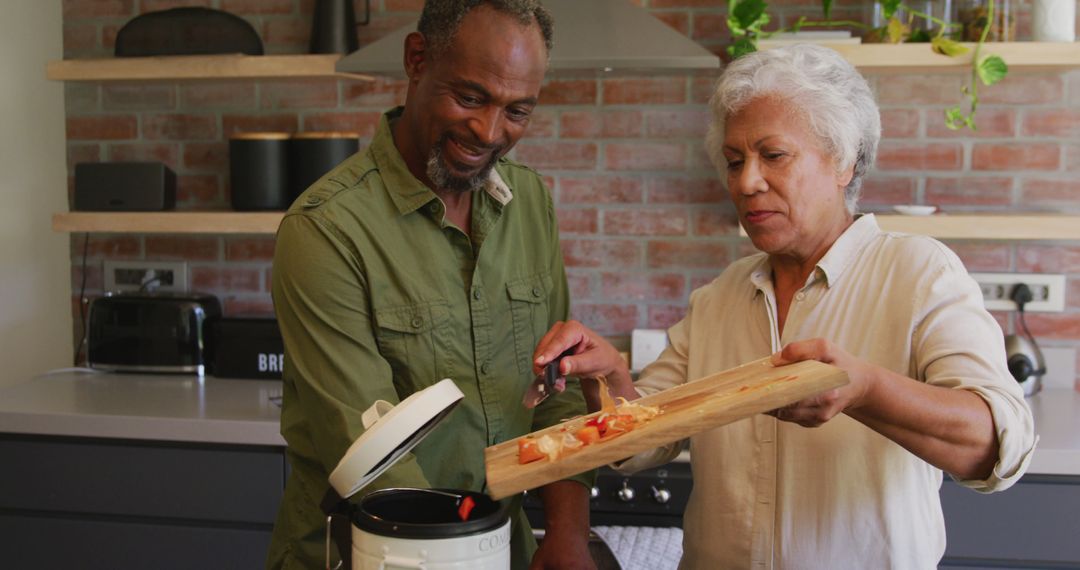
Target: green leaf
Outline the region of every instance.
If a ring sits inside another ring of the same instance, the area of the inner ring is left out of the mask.
[[[832,3],[832,0],[822,0],[823,16],[825,20],[831,20],[830,16]]]
[[[969,48],[955,41],[940,36],[932,39],[931,42],[932,50],[937,53],[952,57],[962,55],[970,51]]]
[[[980,60],[976,68],[977,73],[983,84],[988,86],[996,83],[1005,77],[1008,71],[1008,67],[1002,58],[996,55],[989,55]]]
[[[907,26],[902,23],[899,19],[894,17],[888,23],[886,30],[889,43],[897,44],[902,41],[909,30]]]
[[[959,107],[945,109],[945,119],[947,128],[953,130],[957,130],[963,127],[965,123],[965,118],[962,111]]]
[[[732,13],[739,26],[746,29],[753,29],[754,25],[759,25],[763,17],[768,18],[765,12],[767,5],[763,0],[740,0],[735,6]]]
[[[728,47],[728,52],[733,58],[737,58],[743,55],[757,51],[756,45],[754,41],[748,37],[745,36],[735,41],[732,45]]]
[[[887,20],[892,18],[894,14],[901,4],[901,0],[880,0],[879,3],[882,7],[882,17]]]
[[[926,30],[918,29],[911,32],[909,36],[906,38],[905,43],[926,43],[931,41],[930,33]]]

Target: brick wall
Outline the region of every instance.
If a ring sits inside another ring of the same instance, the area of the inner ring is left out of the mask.
[[[550,79],[528,136],[514,149],[515,156],[545,173],[556,197],[576,317],[609,335],[626,335],[634,327],[666,327],[681,318],[690,290],[711,280],[728,262],[751,251],[748,241],[739,238],[733,213],[702,148],[712,77],[689,76]],[[1080,213],[1080,71],[1061,73],[1014,73],[999,85],[983,89],[978,133],[947,131],[941,120],[943,109],[957,103],[965,74],[886,74],[870,76],[882,107],[884,134],[877,170],[868,178],[862,209],[876,212],[901,203],[933,203],[948,211],[1047,211]],[[329,79],[292,81],[67,84],[66,93],[69,173],[75,162],[136,159],[162,160],[177,172],[180,210],[228,209],[227,140],[232,133],[256,130],[355,130],[370,138],[381,110],[404,100],[403,83],[388,80],[371,83]],[[102,293],[101,262],[106,259],[187,260],[192,288],[219,294],[230,315],[270,314],[269,284],[273,237],[176,236],[103,234],[90,236],[85,278],[89,297]],[[198,4],[223,9],[248,19],[260,33],[268,53],[304,53],[310,25],[313,0],[64,0],[64,51],[67,58],[110,56],[117,30],[136,14],[173,6]],[[950,243],[972,271],[1062,272],[1070,275],[1065,313],[1030,315],[1029,326],[1046,346],[1080,347],[1080,243],[955,241]],[[726,43],[724,0],[634,0],[663,21],[718,53]],[[360,31],[361,45],[416,18],[422,0],[372,0],[372,23]],[[780,23],[817,15],[817,2],[786,0],[772,3]],[[72,236],[72,281],[76,293],[82,282],[83,235]],[[863,2],[838,0],[833,11],[837,18],[866,19]],[[1029,39],[1030,1],[1017,7],[1020,39]],[[996,315],[1007,332],[1015,328],[1012,314]]]

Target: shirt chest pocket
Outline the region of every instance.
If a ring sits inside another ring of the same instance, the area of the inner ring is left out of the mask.
[[[550,274],[546,273],[512,281],[507,284],[507,291],[511,312],[515,350],[519,373],[531,374],[532,355],[538,342],[547,331],[551,324],[549,310],[549,295],[552,285]]]
[[[379,308],[375,309],[376,338],[380,353],[389,362],[394,374],[395,384],[411,389],[428,385],[443,377],[442,362],[448,356],[447,331],[449,313],[448,306],[443,300],[410,305]]]

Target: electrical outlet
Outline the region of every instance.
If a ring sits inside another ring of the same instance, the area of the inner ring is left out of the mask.
[[[140,291],[187,292],[187,271],[186,262],[126,261],[104,261],[104,289],[109,292],[130,291]]]
[[[972,273],[971,276],[979,283],[983,294],[985,305],[988,310],[1017,310],[1017,305],[1009,298],[1014,286],[1021,283],[1026,284],[1031,290],[1033,299],[1025,305],[1025,312],[1062,312],[1064,308],[1064,301],[1066,281],[1064,275],[1058,274],[983,273]]]

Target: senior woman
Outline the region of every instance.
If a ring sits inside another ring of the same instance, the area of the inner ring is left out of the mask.
[[[870,88],[854,68],[833,50],[807,44],[747,54],[728,65],[710,102],[713,116],[706,144],[727,185],[741,224],[759,253],[734,262],[711,283],[693,292],[686,317],[668,330],[670,347],[634,381],[613,347],[578,322],[557,323],[536,348],[537,369],[569,347],[575,352],[560,363],[562,375],[607,376],[614,394],[633,399],[773,354],[776,365],[810,358],[836,365],[849,373],[850,384],[778,410],[695,435],[690,440],[694,490],[685,514],[683,568],[935,568],[945,549],[945,530],[938,492],[944,472],[979,493],[1007,489],[1023,474],[1035,442],[1031,415],[1018,385],[1008,373],[1001,330],[984,308],[980,291],[955,254],[932,238],[880,231],[873,215],[855,214],[862,180],[872,166],[880,136],[880,118]],[[674,446],[632,457],[618,467],[629,472],[670,460],[679,449]]]

